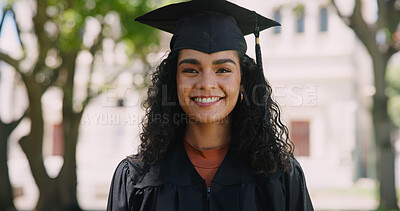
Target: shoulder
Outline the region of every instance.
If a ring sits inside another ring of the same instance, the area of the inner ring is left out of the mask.
[[[122,184],[131,183],[132,181],[132,174],[133,172],[131,166],[130,168],[130,163],[127,157],[118,164],[114,172],[114,174],[112,180],[112,184],[118,186]]]
[[[162,181],[160,176],[161,168],[164,166],[159,164],[151,165],[145,164],[145,162],[140,159],[138,159],[134,156],[128,156],[119,163],[115,171],[113,180],[123,180],[130,185],[135,188],[142,188],[150,186],[158,186],[162,184]]]
[[[107,210],[122,210],[126,211],[129,207],[129,200],[134,190],[134,183],[132,179],[132,172],[128,158],[123,159],[117,166],[114,172],[110,187],[107,206]]]
[[[313,209],[312,203],[309,195],[305,177],[304,172],[299,162],[291,155],[290,162],[290,169],[283,174],[284,181],[284,185],[285,193],[286,197],[290,203],[289,207],[294,208],[297,210],[304,210],[308,211]]]
[[[276,170],[272,172],[267,175],[267,181],[276,180],[284,181],[287,186],[287,182],[291,182],[295,179],[296,180],[300,179],[300,180],[304,179],[304,173],[302,168],[299,162],[292,156],[291,155],[289,161],[289,165],[290,166],[285,169],[282,167],[277,168]]]
[[[116,175],[120,175],[125,174],[123,175],[128,175],[130,174],[129,167],[129,163],[128,158],[126,158],[121,161],[120,162],[117,166],[114,173]]]
[[[283,172],[283,176],[285,183],[286,186],[298,187],[305,186],[305,179],[304,172],[302,168],[300,163],[292,156],[290,158],[290,168],[286,171]]]
[[[302,168],[300,164],[296,159],[294,156],[290,156],[290,168],[288,172],[286,173],[290,176],[295,177],[304,177],[304,173]]]
[[[143,161],[134,157],[135,156],[128,156],[119,163],[116,168],[114,175],[114,179],[119,178],[124,179],[134,184],[140,183],[143,179],[149,172],[150,171],[150,167],[146,166]]]

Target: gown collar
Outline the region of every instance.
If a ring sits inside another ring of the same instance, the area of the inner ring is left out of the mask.
[[[200,176],[191,162],[185,150],[183,140],[181,140],[171,146],[164,159],[159,164],[152,166],[146,170],[146,173],[140,174],[143,177],[134,179],[135,187],[140,188],[148,186],[152,186],[165,184],[188,185],[196,185],[205,182],[201,176]],[[248,183],[255,184],[259,182],[249,167],[244,162],[234,158],[232,154],[231,145],[226,155],[214,177],[211,183],[217,183],[221,185],[233,185],[241,183]],[[133,163],[131,166],[132,170],[138,172],[143,172],[143,164]],[[274,173],[268,175],[267,179],[279,179],[281,175],[281,171],[278,170]]]

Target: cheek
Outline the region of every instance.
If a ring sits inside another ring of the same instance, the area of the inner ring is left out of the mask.
[[[181,76],[180,78],[178,74],[176,79],[177,85],[177,95],[180,102],[183,97],[184,95],[184,88],[183,90],[184,84],[181,78]]]
[[[183,84],[178,82],[177,85],[177,93],[178,99],[180,104],[182,104],[189,101],[190,100],[189,98],[190,90],[191,90],[189,86],[187,84]]]
[[[225,84],[225,89],[228,94],[233,98],[237,97],[239,95],[240,87],[240,78],[235,78],[232,80],[226,81]]]

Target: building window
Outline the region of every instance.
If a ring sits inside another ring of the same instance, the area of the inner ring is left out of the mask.
[[[295,8],[295,12],[297,20],[297,30],[296,28],[297,33],[303,33],[304,31],[305,23],[305,19],[304,6],[300,5]]]
[[[280,23],[281,21],[281,13],[280,9],[278,9],[274,11],[274,20]],[[280,34],[281,32],[281,26],[277,26],[273,28],[275,29],[274,30],[273,33],[276,34]]]
[[[320,11],[320,30],[321,32],[325,32],[328,31],[328,15],[327,8],[321,8]]]
[[[295,146],[294,155],[297,156],[309,156],[309,146],[310,132],[309,121],[291,121],[290,126],[290,137]]]

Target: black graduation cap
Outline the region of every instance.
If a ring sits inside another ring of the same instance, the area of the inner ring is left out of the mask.
[[[245,54],[247,47],[244,36],[251,33],[255,33],[257,28],[258,32],[273,26],[278,26],[280,24],[245,8],[224,0],[193,0],[191,1],[173,4],[168,5],[152,11],[135,19],[137,21],[173,34],[173,37],[170,44],[171,50],[190,49],[198,50],[207,53],[212,53],[225,50],[237,50]]]
[[[173,34],[170,44],[171,51],[186,49],[192,49],[207,53],[213,53],[226,50],[235,50],[246,54],[247,46],[244,36],[253,33],[256,38],[256,60],[259,71],[258,84],[265,84],[265,78],[263,72],[260,46],[258,38],[259,32],[273,26],[281,26],[278,22],[267,18],[258,14],[254,11],[252,11],[225,0],[193,0],[174,4],[168,5],[152,11],[135,19],[135,20],[145,24]],[[266,123],[266,116],[263,125],[263,136],[265,141]],[[264,117],[268,113],[264,111]]]

